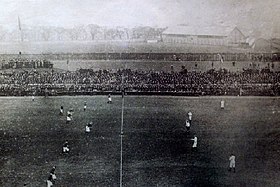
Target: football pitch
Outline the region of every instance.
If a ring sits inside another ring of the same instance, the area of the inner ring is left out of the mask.
[[[123,101],[121,96],[112,96],[113,104],[107,104],[107,96],[65,96],[61,97],[35,97],[34,101],[29,97],[0,97],[0,138],[1,143],[0,156],[0,186],[6,187],[21,186],[28,186],[37,187],[46,186],[46,180],[52,167],[56,165],[56,173],[57,179],[54,186],[65,187],[118,186],[151,186],[203,186],[207,187],[216,186],[260,186],[280,186],[280,98],[276,97],[187,97],[125,96]],[[236,157],[236,173],[228,171],[230,153]],[[186,132],[185,125],[188,111],[194,113],[190,132]],[[70,124],[66,124],[66,111],[71,108],[74,110],[73,119]],[[198,151],[192,151],[192,139],[195,134],[198,138]],[[70,154],[62,154],[62,147],[66,139],[69,143]],[[94,122],[91,133],[85,133],[85,125],[90,122]],[[225,109],[220,109],[220,102],[223,98],[225,102]],[[60,106],[64,106],[64,116],[59,115]],[[87,102],[87,110],[83,110],[84,102]],[[123,135],[120,134],[123,127]]]

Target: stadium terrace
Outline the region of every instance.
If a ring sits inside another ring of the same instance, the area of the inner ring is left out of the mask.
[[[191,72],[184,70],[179,72],[149,71],[145,71],[125,69],[115,71],[111,70],[103,70],[95,71],[91,69],[81,69],[73,72],[65,71],[57,71],[45,69],[41,71],[19,71],[1,72],[0,77],[0,95],[6,96],[47,95],[85,95],[106,94],[111,93],[116,94],[120,94],[123,89],[129,94],[184,95],[194,96],[215,95],[249,95],[276,96],[280,95],[280,72],[271,72],[266,69],[262,69],[261,71],[245,70],[241,72],[230,72],[223,69],[218,71],[213,69],[206,72]]]

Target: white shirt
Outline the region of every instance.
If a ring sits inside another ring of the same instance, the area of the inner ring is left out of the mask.
[[[63,152],[65,152],[69,151],[69,148],[67,147],[63,147]]]
[[[223,99],[221,102],[221,108],[224,108],[225,101]]]
[[[71,121],[71,117],[67,116],[67,121]]]
[[[51,175],[53,180],[56,180],[57,178],[55,174],[49,174]]]
[[[190,122],[186,120],[186,127],[190,127]]]
[[[73,111],[67,111],[67,115],[71,114],[70,115],[72,116],[73,115]]]
[[[192,120],[192,113],[190,112],[188,112],[189,120]]]
[[[230,156],[229,160],[231,164],[235,164],[235,156],[233,155],[231,156]]]
[[[49,187],[53,186],[53,183],[49,180],[45,181],[47,182],[47,187]]]
[[[193,146],[193,148],[197,147],[197,137],[196,136],[192,139],[190,139],[194,141],[192,148]]]
[[[86,125],[86,129],[85,130],[86,132],[90,132],[90,130],[89,126]]]

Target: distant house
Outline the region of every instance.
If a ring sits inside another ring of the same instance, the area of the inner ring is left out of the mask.
[[[280,38],[274,38],[272,39],[271,40],[271,44],[272,52],[275,52],[280,53]]]
[[[158,43],[158,40],[156,39],[147,39],[146,42],[149,43]]]
[[[203,27],[193,27],[189,26],[179,25],[180,26],[171,27],[167,28],[163,33],[163,42],[170,43],[182,43],[186,44],[203,45],[214,45],[235,46],[240,46],[246,44],[246,38],[244,35],[237,27],[233,28]]]

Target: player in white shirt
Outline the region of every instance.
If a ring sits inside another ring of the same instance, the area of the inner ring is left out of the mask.
[[[51,175],[50,174],[47,180],[46,179],[47,187],[52,187],[53,185],[53,180]]]
[[[60,113],[58,114],[63,115],[64,111],[63,106],[61,106],[60,109]]]
[[[56,175],[55,174],[56,166],[53,166],[50,172],[50,174]],[[55,176],[55,178],[56,178],[56,177]]]
[[[225,105],[225,101],[223,99],[221,102],[221,109],[224,109]]]
[[[188,113],[188,117],[190,124],[192,120],[192,112],[190,110]]]
[[[69,109],[71,110],[67,111],[66,123],[70,123],[73,119],[73,109]]]
[[[230,161],[229,166],[229,170],[230,172],[233,168],[233,172],[235,172],[235,157],[232,153],[229,158],[229,163]]]
[[[88,123],[86,126],[86,133],[89,133],[90,132],[90,128]]]
[[[50,174],[46,182],[47,182],[47,187],[50,187],[54,185],[55,181],[57,178],[55,174],[55,171],[56,167],[55,166],[51,169]]]
[[[197,148],[197,138],[195,134],[193,139],[190,139],[194,141],[192,146],[193,150],[195,150],[196,152]]]
[[[69,113],[72,117],[73,115],[73,111],[72,107],[69,111]]]
[[[87,106],[86,100],[84,103],[84,112],[86,110]]]
[[[110,94],[108,95],[108,99],[107,103],[111,103],[110,104],[112,103],[112,99]]]
[[[90,127],[87,125],[86,124],[85,131],[87,133],[91,132],[90,131]]]
[[[85,129],[86,133],[89,133],[91,130],[92,126],[92,122],[88,123],[90,124],[87,124]]]
[[[33,102],[35,100],[35,96],[33,94],[32,99]]]
[[[71,122],[72,121],[72,117],[71,114],[68,113],[66,118],[66,122],[67,124]]]
[[[191,124],[190,123],[188,119],[186,121],[186,128],[188,132],[190,129]]]
[[[69,148],[68,141],[66,141],[63,146],[63,151],[62,149],[63,153],[69,153],[70,149]]]

